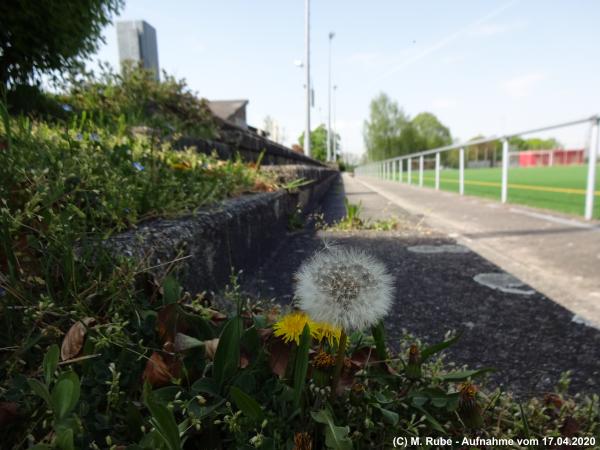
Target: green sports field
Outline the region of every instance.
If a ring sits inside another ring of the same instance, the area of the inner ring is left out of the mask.
[[[585,191],[587,180],[587,165],[569,166],[540,167],[522,168],[509,168],[508,202],[520,204],[582,216],[584,212]],[[501,169],[499,168],[465,169],[465,194],[485,197],[500,200]],[[440,173],[440,189],[449,191],[458,192],[459,188],[459,171],[455,169],[443,169]],[[597,169],[594,218],[600,219],[600,165]],[[433,170],[424,170],[424,186],[434,188],[435,174]],[[412,184],[418,184],[419,180],[418,168],[413,167],[412,174]],[[407,181],[406,169],[403,174],[403,182]]]

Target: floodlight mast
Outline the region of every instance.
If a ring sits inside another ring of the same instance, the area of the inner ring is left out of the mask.
[[[311,92],[310,77],[310,0],[305,0],[305,62],[304,60],[305,68],[306,87],[305,96],[306,120],[304,138],[304,152],[306,156],[311,156],[310,127]]]

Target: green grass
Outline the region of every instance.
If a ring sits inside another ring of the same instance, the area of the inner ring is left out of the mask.
[[[508,202],[546,209],[581,216],[584,212],[584,206],[587,175],[587,165],[571,166],[539,167],[527,168],[510,168],[509,175]],[[501,168],[497,168],[473,169],[465,169],[465,194],[500,200]],[[455,169],[445,169],[440,172],[440,189],[457,193],[459,189],[458,179],[459,171]],[[593,217],[600,220],[600,165],[597,170],[595,205]],[[424,186],[433,188],[435,181],[435,170],[424,170]],[[413,168],[412,175],[412,184],[418,184],[418,169]],[[562,189],[580,191],[570,193],[553,191],[552,189]],[[476,183],[494,183],[498,185],[481,185]],[[403,182],[407,180],[406,170],[403,175]],[[548,188],[548,191],[536,190]]]

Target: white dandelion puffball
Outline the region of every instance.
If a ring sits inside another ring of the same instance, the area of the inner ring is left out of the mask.
[[[325,322],[350,330],[363,328],[376,324],[388,311],[392,303],[393,281],[385,266],[370,255],[358,249],[331,247],[316,254],[303,264],[296,275],[297,281],[295,288],[298,307],[310,315],[313,320]]]

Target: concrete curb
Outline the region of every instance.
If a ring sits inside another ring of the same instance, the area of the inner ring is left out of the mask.
[[[112,252],[144,262],[145,267],[160,266],[152,270],[159,274],[164,273],[170,266],[169,262],[179,258],[186,258],[177,264],[178,276],[186,290],[193,294],[222,289],[233,271],[247,271],[263,263],[286,237],[290,215],[299,208],[304,212],[310,211],[322,198],[339,175],[336,170],[320,167],[295,165],[272,168],[283,181],[302,178],[313,182],[293,192],[282,190],[275,192],[249,195],[231,199],[189,215],[175,219],[162,219],[149,222],[111,238],[107,243]]]

